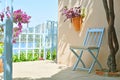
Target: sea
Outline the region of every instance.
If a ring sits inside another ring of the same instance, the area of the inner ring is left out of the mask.
[[[20,42],[22,43],[17,42],[19,43],[14,43],[13,46],[13,53],[16,54],[17,54],[19,49],[22,51],[25,51],[25,49],[30,48],[32,48],[37,47],[37,43],[29,42],[30,43]]]

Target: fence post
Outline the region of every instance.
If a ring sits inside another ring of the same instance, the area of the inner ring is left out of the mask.
[[[20,61],[20,56],[21,52],[20,54],[21,42],[21,35],[19,35],[19,43],[18,54],[18,58]]]
[[[26,39],[25,43],[26,41],[26,47],[25,45],[26,49],[26,59],[28,59],[28,29],[26,29],[26,37],[25,41]]]
[[[4,63],[4,80],[12,80],[12,35],[13,23],[11,19],[7,19],[6,22],[5,28],[3,29],[5,29],[5,33],[3,34],[5,34],[4,43],[4,55],[3,53],[4,57],[3,61]]]
[[[45,24],[46,23],[42,24],[43,29],[42,27],[43,31],[43,34],[42,32],[43,38],[42,40],[43,44],[43,51],[44,53],[43,57],[45,61],[46,59],[46,51],[45,44],[46,46],[45,41]]]

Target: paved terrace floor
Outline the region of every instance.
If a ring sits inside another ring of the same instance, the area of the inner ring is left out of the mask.
[[[70,68],[64,65],[60,65],[55,63],[52,61],[35,61],[31,62],[25,62],[13,63],[13,77],[14,79],[12,80],[120,80],[120,77],[106,77],[95,75],[95,73],[88,74],[86,71],[79,71],[81,70],[72,71],[72,68]]]

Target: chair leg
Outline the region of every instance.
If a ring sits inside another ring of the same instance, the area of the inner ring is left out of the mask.
[[[97,63],[100,69],[103,69],[102,66],[99,61]],[[98,49],[97,52],[96,57],[98,57],[99,51]]]
[[[91,63],[93,64],[91,65],[89,70],[88,73],[92,73],[90,72],[92,71],[95,64],[97,61],[97,63],[101,70],[102,68],[102,67],[98,60],[97,59],[98,55],[98,51],[97,50],[96,57],[90,49],[89,51],[94,59],[95,60]]]
[[[76,69],[78,65],[78,64],[80,60],[84,68],[86,67],[84,63],[81,58],[83,53],[83,50],[81,51],[79,57],[77,54],[77,60],[73,68],[73,70],[77,70]]]
[[[88,73],[92,73],[90,72],[92,71],[94,66],[96,62],[96,60],[94,60],[91,65],[89,69]]]
[[[100,69],[102,69],[102,65],[100,63],[97,58],[98,57],[99,51],[98,49],[96,53],[96,56],[93,57],[97,57],[95,58],[98,65]],[[94,55],[94,54],[93,53],[93,55]]]
[[[79,57],[78,57],[81,62],[83,66],[84,69],[86,67],[84,63],[81,58],[83,53],[83,49],[80,53]]]

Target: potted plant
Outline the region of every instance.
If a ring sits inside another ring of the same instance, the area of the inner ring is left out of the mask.
[[[77,7],[69,8],[69,10],[67,6],[63,7],[60,11],[62,14],[62,15],[66,17],[66,20],[65,18],[64,22],[68,19],[70,19],[76,31],[80,31],[82,25],[83,19],[85,16],[85,8],[81,8],[81,6]]]

